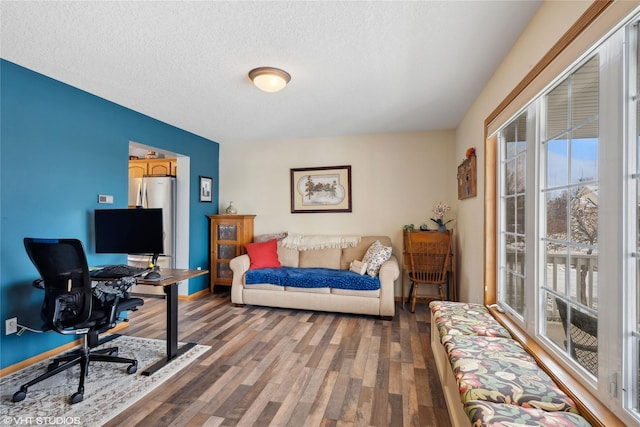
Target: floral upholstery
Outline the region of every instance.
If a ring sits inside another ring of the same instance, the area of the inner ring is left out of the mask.
[[[536,363],[532,356],[498,323],[485,306],[479,304],[444,301],[432,301],[430,305],[433,321],[446,352],[460,393],[460,399],[473,427],[553,426],[574,427],[590,426],[589,422],[580,415],[573,402]]]
[[[478,400],[500,403],[505,403],[549,411],[566,411],[578,413],[574,403],[536,363],[534,359],[514,340],[501,337],[488,337],[464,335],[450,335],[445,338],[445,345],[455,378],[458,384],[462,402]]]
[[[434,301],[429,304],[441,338],[447,335],[467,335],[490,336],[499,336],[507,338],[512,338],[507,330],[498,323],[483,305],[470,303],[458,303],[447,301]]]
[[[453,312],[457,313],[462,314],[469,311],[478,311],[484,313],[489,314],[487,309],[481,304],[461,302],[445,301],[431,301],[429,305],[430,309],[434,314],[441,313],[443,314]]]
[[[464,404],[464,409],[468,416],[473,427],[541,426],[542,427],[586,427],[592,425],[581,416],[573,413],[552,411],[551,412],[533,408],[529,408],[508,404],[495,403],[486,401],[473,400],[469,401]]]

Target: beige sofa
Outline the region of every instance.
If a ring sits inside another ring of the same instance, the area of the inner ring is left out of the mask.
[[[254,305],[348,313],[374,315],[389,319],[393,317],[395,312],[394,295],[394,282],[399,276],[399,265],[394,255],[379,268],[380,290],[360,290],[334,289],[329,282],[326,287],[316,288],[299,288],[274,285],[266,283],[246,285],[244,279],[250,265],[250,257],[245,254],[231,260],[230,264],[233,274],[231,293],[231,302],[237,305]],[[386,236],[362,236],[356,246],[301,250],[285,247],[282,242],[278,242],[278,258],[283,267],[324,268],[348,270],[352,261],[362,260],[369,246],[378,239],[383,246],[391,246],[391,239]]]

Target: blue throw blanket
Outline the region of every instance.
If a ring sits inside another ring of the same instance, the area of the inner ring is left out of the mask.
[[[379,277],[371,277],[367,275],[362,275],[346,270],[339,270],[323,268],[304,268],[283,267],[279,268],[268,268],[252,270],[248,270],[245,276],[245,285],[269,283],[275,285],[305,288],[319,288],[326,287],[351,290],[380,290],[380,282]]]

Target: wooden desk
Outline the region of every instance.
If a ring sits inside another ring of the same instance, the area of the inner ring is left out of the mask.
[[[167,358],[159,361],[142,372],[142,375],[148,376],[155,372],[176,358],[196,345],[196,343],[187,343],[178,350],[178,282],[202,275],[207,274],[208,270],[168,269],[164,268],[160,270],[161,276],[171,276],[161,280],[147,280],[138,278],[136,283],[157,286],[162,286],[166,295],[167,307]]]
[[[447,291],[447,297],[454,301],[458,301],[457,292],[455,266],[455,253],[453,249],[454,242],[452,238],[450,252],[451,250],[450,262],[448,266],[449,276],[449,283]],[[408,273],[410,269],[410,261],[407,248],[408,243],[405,234],[409,231],[405,230],[403,232],[403,243],[402,266],[401,289],[401,297],[403,309],[405,302],[405,277]],[[412,231],[415,232],[422,232],[431,233],[437,231]]]

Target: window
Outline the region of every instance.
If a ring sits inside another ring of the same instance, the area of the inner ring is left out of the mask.
[[[499,232],[501,236],[501,242],[499,260],[499,300],[523,317],[526,300],[524,296],[525,284],[525,263],[526,259],[525,238],[525,210],[526,169],[527,153],[526,146],[527,124],[527,113],[525,112],[509,124],[500,134],[500,147],[501,151],[499,187],[501,204]]]
[[[625,353],[626,357],[626,367],[636,375],[626,375],[625,389],[630,390],[626,400],[627,406],[636,412],[640,412],[640,254],[640,33],[638,21],[629,27],[630,52],[629,71],[629,89],[631,102],[629,116],[636,119],[630,121],[632,128],[629,133],[632,137],[629,143],[629,154],[631,175],[628,196],[629,214],[630,218],[628,236],[632,237],[628,243],[631,249],[628,273],[628,282],[633,283],[633,287],[629,287],[625,300],[629,302],[627,310],[629,315],[624,317],[631,320],[628,326],[629,336]]]
[[[640,35],[639,16],[622,24],[544,89],[517,114],[494,133],[490,140],[496,140],[495,152],[495,241],[497,302],[517,324],[588,389],[627,423],[640,426]]]
[[[541,230],[541,244],[544,248],[543,258],[546,262],[541,279],[540,303],[545,307],[544,335],[557,345],[560,349],[596,378],[598,365],[597,315],[598,213],[599,196],[598,179],[598,159],[599,59],[596,54],[551,90],[543,99],[546,113],[543,124],[547,137],[540,142],[543,161],[539,166],[542,205],[541,210],[544,226]]]

